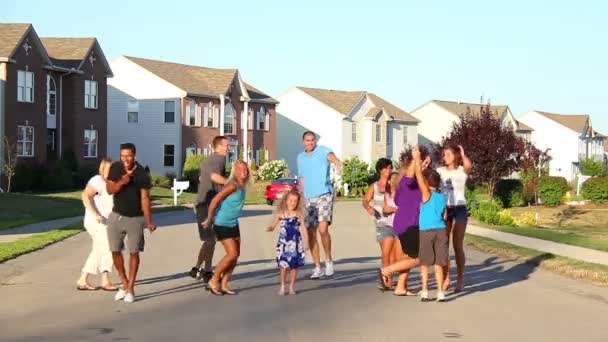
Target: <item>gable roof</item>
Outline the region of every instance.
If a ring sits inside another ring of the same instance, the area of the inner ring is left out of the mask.
[[[477,103],[479,104],[460,102],[448,101],[440,100],[432,100],[431,102],[435,103],[455,115],[460,116],[469,113],[473,115],[480,115],[481,109],[486,105]],[[509,107],[506,105],[490,105],[491,113],[497,117],[501,117],[508,111]]]
[[[530,131],[528,132],[534,131],[534,129],[526,125],[520,121],[516,120],[517,126],[517,131],[526,131],[524,132]]]
[[[69,69],[73,68],[76,69],[81,65],[82,60],[86,57],[97,40],[94,38],[74,38],[52,37],[43,37],[41,40],[54,65],[55,65]]]
[[[32,26],[31,24],[19,23],[0,23],[0,58],[7,59],[11,58],[20,42]]]
[[[589,119],[589,115],[585,114],[561,114],[551,113],[539,111],[535,111],[535,112],[552,120],[574,131],[579,133],[583,133]]]
[[[301,87],[296,87],[316,99],[320,101],[344,115],[348,115],[366,92],[360,91],[347,91],[324,89]]]
[[[274,104],[278,104],[279,102],[275,99],[274,98],[249,84],[245,82],[244,83],[248,93],[251,100],[251,102],[267,103]]]
[[[127,56],[123,56],[127,59],[152,73],[177,87],[192,95],[207,96],[211,96],[216,97],[220,94],[226,94],[237,75],[238,69],[216,69],[175,63]]]
[[[394,120],[413,122],[420,122],[403,110],[375,94],[364,91],[346,91],[325,89],[302,87],[297,88],[344,115],[348,115],[362,98],[365,96],[375,105],[366,113],[366,117],[371,117],[375,118],[382,109]]]

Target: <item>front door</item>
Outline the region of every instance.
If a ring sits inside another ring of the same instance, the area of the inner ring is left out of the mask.
[[[57,159],[57,138],[56,129],[47,129],[47,145],[46,143],[47,151],[47,160],[52,161]]]

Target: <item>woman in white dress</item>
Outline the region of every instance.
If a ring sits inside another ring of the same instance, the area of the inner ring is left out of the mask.
[[[112,255],[109,248],[107,232],[107,219],[113,208],[113,199],[112,195],[108,194],[106,187],[106,180],[112,163],[110,159],[103,159],[100,164],[99,169],[99,174],[91,178],[87,184],[82,194],[82,199],[85,209],[84,227],[92,238],[92,249],[83,267],[81,276],[77,282],[77,290],[96,290],[100,288],[89,285],[88,279],[90,274],[101,274],[101,289],[108,291],[115,291],[119,288],[112,284],[109,274],[112,270],[113,264]]]

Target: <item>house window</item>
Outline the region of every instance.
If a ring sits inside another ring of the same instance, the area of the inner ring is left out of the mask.
[[[388,127],[387,125],[386,138],[386,144],[388,145],[392,145],[393,139],[393,132],[392,127]]]
[[[18,156],[25,157],[34,157],[34,127],[30,126],[18,126],[17,139],[17,152]]]
[[[129,100],[128,102],[128,106],[127,115],[128,123],[138,123],[138,119],[139,107],[138,101],[134,100]]]
[[[175,121],[175,101],[165,101],[164,104],[164,122],[167,123],[174,123]]]
[[[93,109],[97,109],[98,107],[98,83],[97,81],[89,80],[85,80],[85,108]]]
[[[233,104],[228,103],[225,107],[224,128],[224,134],[235,134],[234,130],[235,126],[235,120],[234,109],[232,105]]]
[[[27,102],[31,103],[34,102],[34,76],[33,72],[18,70],[17,79],[18,77],[18,83],[17,96],[19,102]]]
[[[97,156],[97,130],[87,129],[85,130],[84,131],[84,157],[87,158],[96,158]]]
[[[380,142],[382,141],[381,136],[381,126],[380,124],[376,124],[376,142]]]
[[[164,145],[164,166],[167,167],[173,167],[174,165],[174,158],[175,146],[173,145]]]
[[[49,75],[47,75],[47,115],[56,115],[56,85],[54,79]]]
[[[404,147],[407,146],[408,146],[408,135],[407,126],[403,125],[405,126],[402,126],[402,143]]]
[[[188,105],[187,110],[188,115],[187,122],[188,126],[195,126],[196,124],[196,104],[194,101],[190,101]]]
[[[356,143],[357,141],[357,124],[356,122],[352,122],[351,127],[351,139],[353,143]]]
[[[254,112],[252,108],[249,108],[247,116],[248,124],[248,130],[252,130],[254,129],[253,122]],[[247,158],[250,159],[252,158]]]
[[[210,102],[210,111],[211,113],[211,108],[213,108],[212,112],[213,114],[213,119],[212,117],[213,122],[212,123],[212,127],[218,128],[219,126],[219,107],[216,105]]]
[[[206,127],[212,127],[213,125],[212,103],[211,102],[208,104],[206,104],[202,106],[203,118],[203,126]]]

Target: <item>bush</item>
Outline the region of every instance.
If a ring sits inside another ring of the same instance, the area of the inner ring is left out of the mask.
[[[537,222],[534,214],[530,212],[526,212],[517,217],[514,221],[515,225],[520,226],[527,227],[525,226],[532,227],[537,226]]]
[[[603,163],[604,162],[593,159],[587,158],[589,159],[582,160],[581,163],[581,172],[583,175],[590,176],[598,176],[602,174],[604,167]]]
[[[584,199],[590,200],[594,203],[602,204],[608,202],[608,177],[595,177],[589,179],[583,183],[581,192]]]
[[[183,176],[184,180],[188,180],[190,183],[189,191],[196,191],[199,181],[199,176],[201,163],[206,159],[206,156],[198,154],[191,154],[188,155],[184,164],[183,172]]]
[[[479,221],[490,224],[494,225],[499,223],[500,215],[500,209],[499,205],[494,202],[480,202],[477,207],[471,212],[473,216],[475,216]]]
[[[84,188],[90,179],[94,176],[98,174],[99,170],[99,166],[94,163],[89,163],[80,167],[76,172],[74,178],[74,185],[79,188]]]
[[[347,183],[353,195],[358,196],[359,188],[367,188],[369,180],[369,168],[367,163],[355,157],[347,159],[343,162],[342,183]]]
[[[152,185],[155,187],[170,188],[172,187],[172,179],[164,175],[153,174],[151,175],[151,179]]]
[[[514,223],[514,219],[509,211],[505,209],[505,210],[499,212],[498,223],[498,225],[508,226],[512,226]]]
[[[18,162],[15,169],[15,173],[14,177],[12,181],[12,187],[11,191],[18,192],[24,192],[33,191],[37,189],[40,185],[42,178],[46,176],[46,170],[36,165],[24,162]]]
[[[265,162],[254,175],[254,180],[270,181],[279,178],[287,176],[288,170],[288,163],[284,160],[272,160],[274,161]]]
[[[521,181],[516,179],[501,179],[497,184],[496,188],[495,195],[501,204],[503,208],[508,208],[513,207],[520,206],[524,204],[523,190],[523,185]]]
[[[64,163],[59,162],[49,168],[48,174],[40,188],[36,189],[37,190],[57,191],[60,190],[73,189],[75,186],[74,177],[75,179],[75,173]]]
[[[551,206],[556,206],[562,203],[565,195],[569,188],[568,182],[562,177],[545,176],[540,179],[538,190],[540,197],[541,201],[546,205]]]

